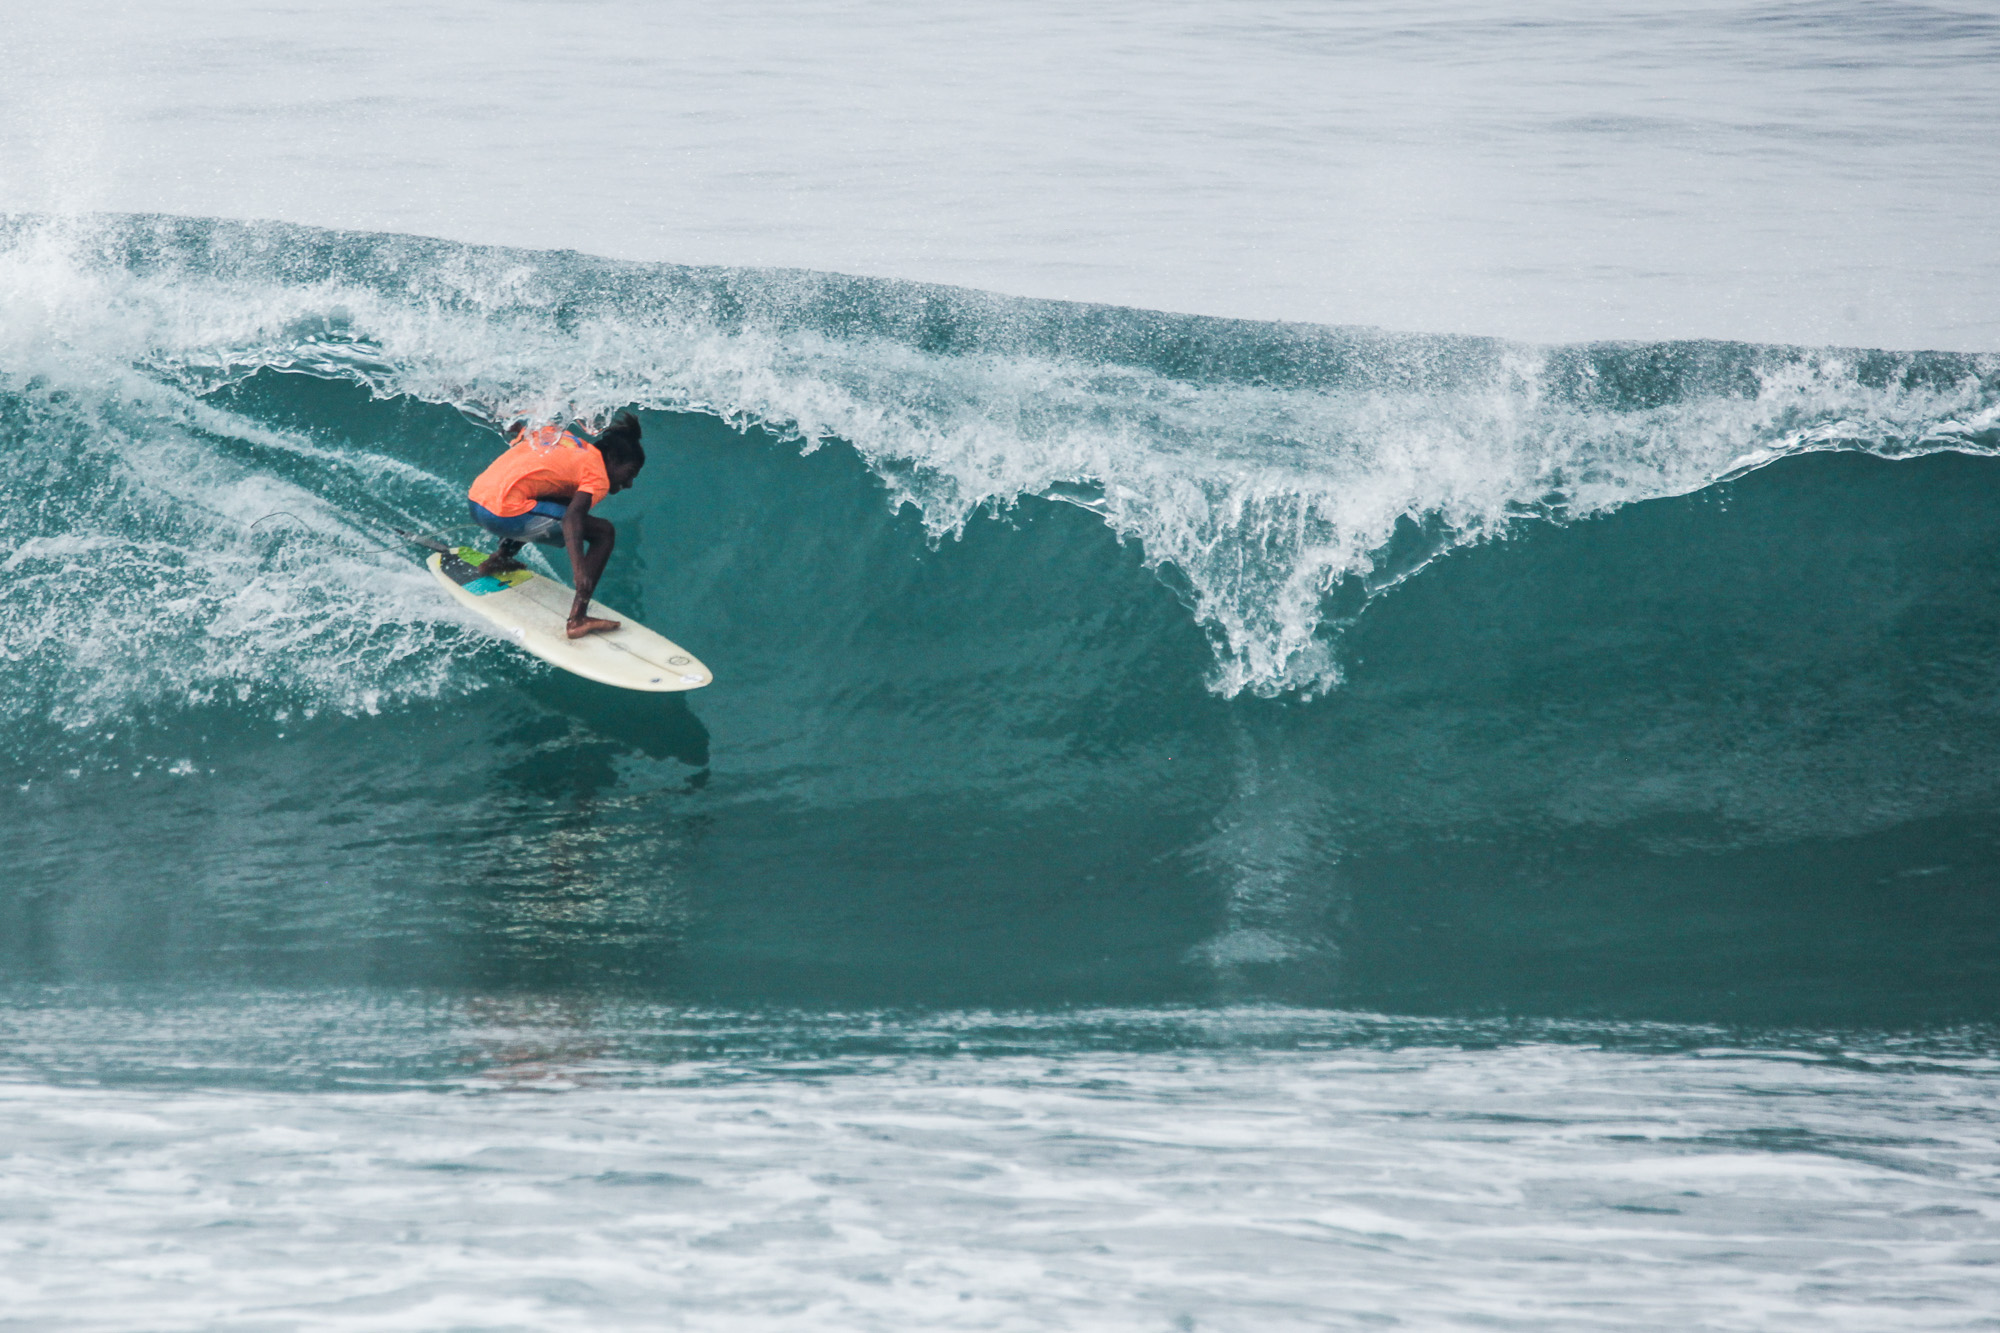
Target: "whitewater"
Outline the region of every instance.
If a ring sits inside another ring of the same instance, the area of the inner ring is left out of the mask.
[[[2000,1224],[1993,1062],[2000,930],[2000,263],[1991,247],[2000,23],[1973,6],[1901,5],[1048,7],[506,5],[473,24],[443,10],[233,3],[13,15],[0,117],[0,783],[0,1286],[11,1321],[32,1328],[1981,1328],[1992,1318]],[[463,492],[518,416],[597,423],[636,410],[651,461],[606,511],[621,535],[601,596],[698,651],[718,681],[696,695],[638,699],[565,677],[500,643],[438,595],[400,531],[467,536]]]

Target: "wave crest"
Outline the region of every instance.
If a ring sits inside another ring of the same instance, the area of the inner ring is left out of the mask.
[[[12,218],[0,227],[0,366],[17,387],[35,375],[141,377],[193,397],[268,368],[361,382],[378,394],[449,404],[489,422],[519,414],[597,416],[623,406],[699,410],[781,431],[809,450],[836,438],[854,447],[898,504],[915,506],[934,541],[957,536],[972,518],[1038,495],[1089,507],[1176,586],[1216,647],[1212,687],[1224,695],[1323,691],[1339,683],[1338,631],[1360,606],[1449,549],[1499,537],[1523,519],[1583,519],[1637,501],[1689,492],[1795,453],[1842,448],[1891,456],[2000,449],[2000,357],[1690,343],[1543,348],[1484,339],[1400,335],[1368,329],[1269,324],[1011,298],[936,286],[792,271],[689,268],[263,223],[114,215],[83,219]]]

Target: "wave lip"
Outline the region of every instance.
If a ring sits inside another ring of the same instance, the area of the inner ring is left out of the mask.
[[[1319,693],[1340,683],[1339,632],[1359,607],[1447,550],[1503,536],[1524,519],[1586,519],[1634,502],[1690,492],[1800,452],[1848,449],[1893,457],[2000,449],[2000,357],[1692,342],[1551,347],[1354,328],[1272,324],[1014,298],[938,286],[819,273],[647,264],[268,223],[109,214],[85,218],[8,217],[0,227],[0,366],[15,394],[32,381],[71,386],[144,383],[198,396],[267,368],[359,382],[378,394],[449,404],[487,422],[517,414],[598,416],[620,406],[707,410],[738,425],[765,424],[810,449],[837,438],[857,449],[896,505],[914,505],[934,541],[957,536],[974,517],[1039,495],[1088,507],[1175,586],[1216,649],[1210,685],[1221,694]]]

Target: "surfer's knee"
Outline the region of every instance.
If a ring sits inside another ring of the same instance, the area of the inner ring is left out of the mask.
[[[587,540],[594,544],[601,543],[608,546],[615,541],[615,527],[611,522],[591,514],[585,518],[584,533]]]

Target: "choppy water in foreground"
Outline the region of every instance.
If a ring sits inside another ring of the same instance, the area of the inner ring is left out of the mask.
[[[19,1327],[147,1328],[938,1328],[1277,1329],[1398,1327],[1930,1329],[1988,1327],[2000,1287],[1991,1033],[1900,1040],[1632,1025],[1429,1022],[1282,1010],[1080,1011],[1059,1015],[736,1015],[614,1002],[97,994],[15,994],[1,1031],[0,1110],[11,1135],[0,1190],[0,1292]]]

